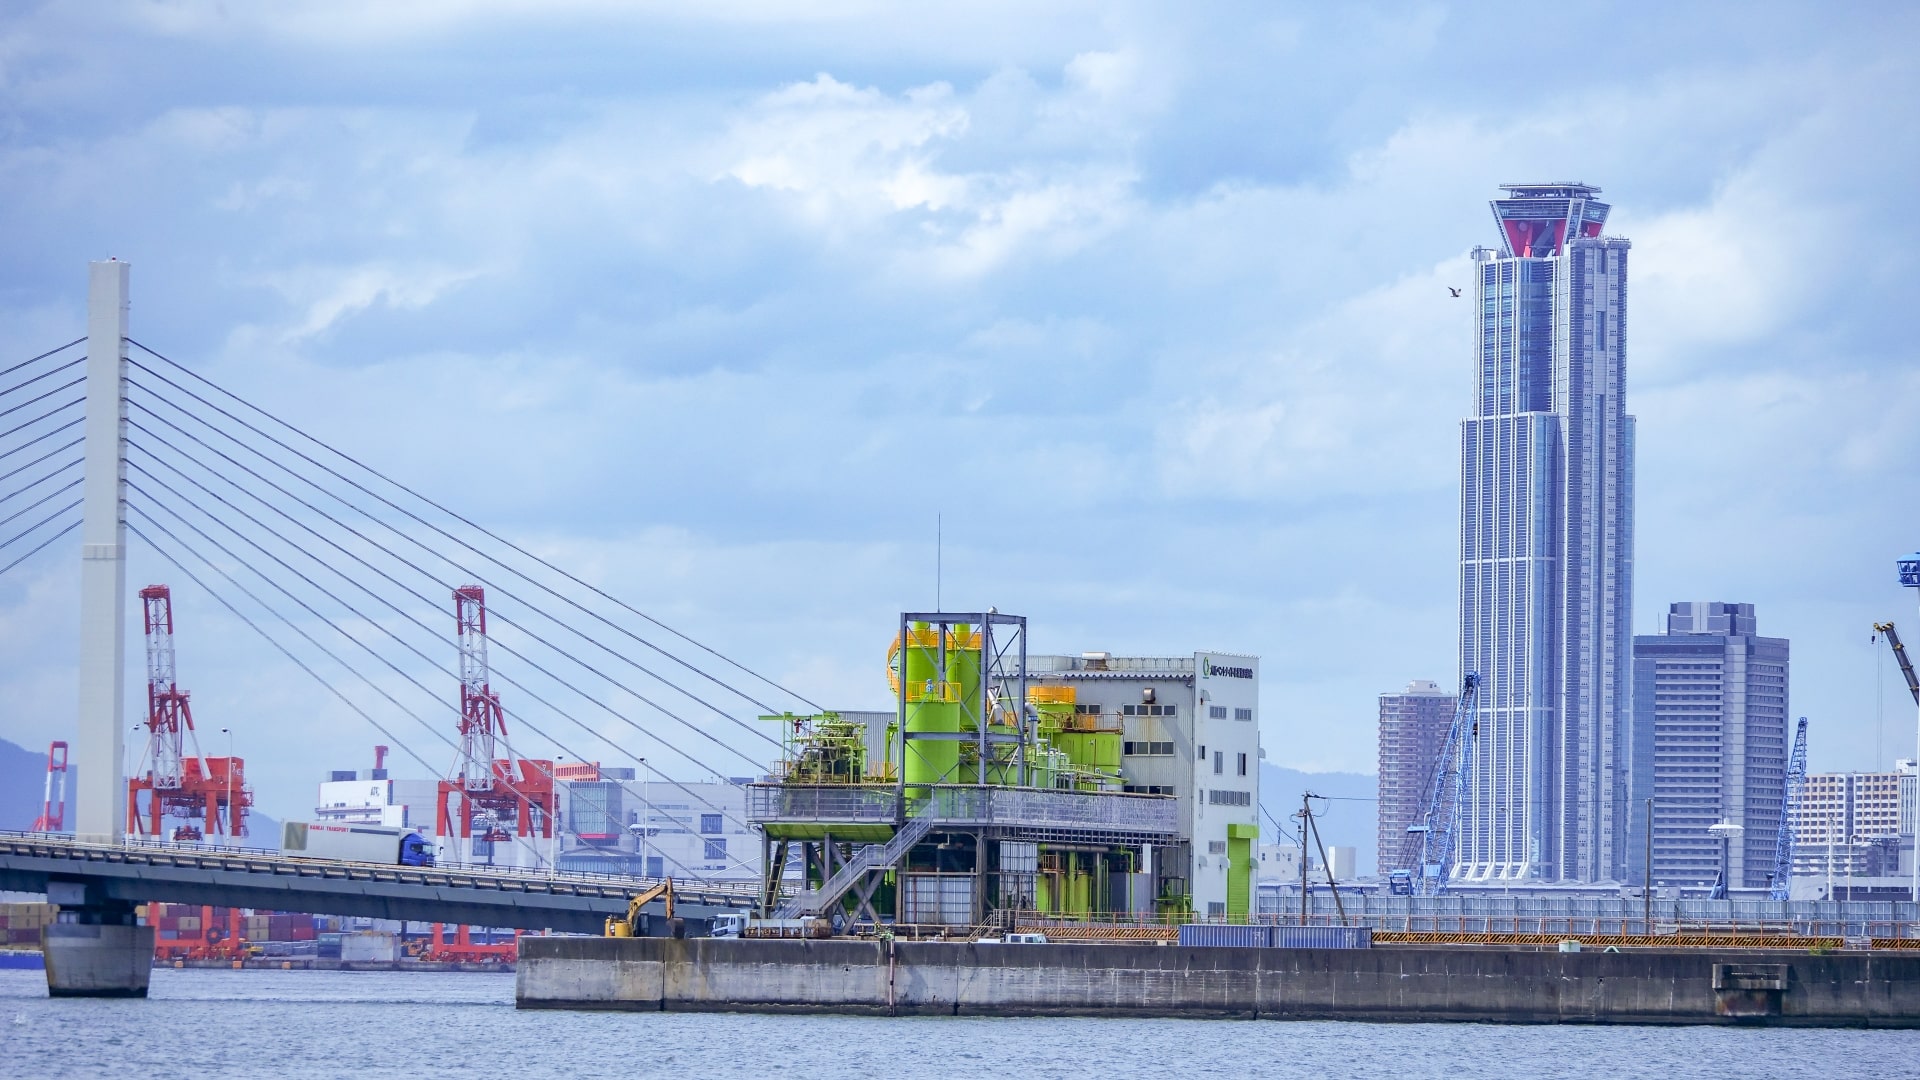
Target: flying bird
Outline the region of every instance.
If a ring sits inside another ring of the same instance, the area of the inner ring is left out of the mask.
[[[1458,299],[1461,295],[1461,289],[1454,287],[1448,287],[1452,297]]]

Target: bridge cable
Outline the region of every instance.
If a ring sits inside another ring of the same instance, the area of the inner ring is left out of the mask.
[[[482,577],[470,568],[427,545],[415,537],[374,516],[366,510],[265,453],[258,448],[240,440],[229,432],[186,409],[148,387],[134,383],[143,393],[149,394],[185,416],[215,432],[235,445],[344,506],[437,559],[448,564],[474,581]],[[678,693],[692,700],[772,746],[778,748],[780,744],[755,728],[749,727],[731,714],[644,665],[617,651],[528,600],[496,584],[492,586],[498,594],[516,602],[562,629],[585,641],[618,660],[638,670]],[[346,530],[400,562],[432,578],[433,576],[389,548],[368,537],[343,521],[297,496],[189,432],[167,418],[142,405],[144,411],[207,450],[241,469],[339,527]],[[590,671],[631,695],[643,700],[678,720],[677,716],[633,689],[586,663],[562,648],[506,615],[496,616],[503,622],[525,632],[555,652]],[[578,607],[577,603],[476,547],[423,521],[421,523],[469,551],[505,568],[538,587]],[[708,678],[724,688],[771,712],[771,707],[724,683],[719,682],[697,668],[693,668],[681,659],[651,643],[628,632],[627,636]],[[365,492],[373,497],[393,506],[374,492]],[[348,483],[354,483],[349,478],[340,477]],[[409,514],[416,521],[422,521],[416,516]],[[404,513],[408,513],[402,508],[394,507]],[[304,458],[296,449],[295,454]],[[327,467],[314,463],[323,469]]]
[[[80,527],[84,520],[77,520],[46,539],[26,553],[0,569],[0,577],[34,556],[57,540]]]
[[[320,448],[563,577],[779,691],[814,708],[823,709],[817,703],[696,640],[529,551],[363,463],[137,341],[128,339],[135,347]],[[664,650],[493,556],[488,556],[356,482],[295,449],[142,364],[129,360],[134,365],[312,464],[332,474],[449,539],[464,545],[613,629],[660,653],[770,712],[774,710],[683,659]]]
[[[437,703],[443,705],[455,713],[456,718],[460,718],[460,710],[443,699],[412,676],[392,664],[364,643],[315,610],[279,584],[188,520],[169,504],[162,503],[137,484],[130,482],[130,488],[145,499],[153,500],[158,505],[164,506],[174,518],[220,550],[225,555],[251,570],[264,581],[340,634],[356,644],[425,693]],[[159,484],[169,492],[210,519],[218,522],[230,532],[291,572],[363,621],[375,626],[453,681],[458,682],[457,675],[376,621],[370,618],[280,559],[259,544],[217,516],[209,513],[162,479],[137,462],[128,462],[134,469]],[[502,675],[500,681],[521,690],[538,702],[605,743],[619,754],[628,757],[665,782],[672,784],[693,798],[698,799],[698,795],[641,758],[631,754],[608,737],[596,731],[577,718],[506,676]],[[587,756],[564,744],[520,714],[508,712],[508,716],[524,726],[535,735],[550,742],[563,752],[574,756],[583,761],[587,760]],[[352,580],[337,569],[317,559],[313,555],[237,508],[215,494],[208,492],[212,496],[232,508],[302,554],[339,576]],[[684,758],[701,769],[719,775],[718,770],[676,746],[661,741],[662,746]],[[438,637],[414,616],[364,587],[369,594],[431,635]],[[726,818],[742,828],[751,831],[750,824],[721,808],[721,812]],[[616,718],[622,719],[642,734],[657,738],[615,712]],[[169,531],[169,535],[204,561],[204,557]],[[509,752],[519,759],[518,753],[513,750],[512,742],[502,734]],[[164,530],[165,526],[144,512],[140,511],[151,523]],[[550,780],[558,782],[551,769],[545,766],[536,766],[547,773]],[[155,458],[179,474],[179,467]],[[180,473],[189,482],[205,490],[204,486]],[[144,447],[138,447],[144,453],[152,457],[152,451]],[[249,591],[248,595],[258,603],[265,603]],[[521,760],[535,762],[539,759],[523,758]],[[416,720],[424,724],[425,720],[416,716]],[[513,791],[511,782],[503,782]],[[747,866],[742,861],[735,865]],[[237,587],[245,588],[234,581]]]
[[[10,407],[0,413],[1,418],[68,389],[84,384],[85,378],[81,377],[72,380],[44,392],[32,398]],[[13,390],[0,392],[0,397],[13,392]],[[53,370],[46,374],[55,374]],[[28,381],[28,382],[37,381],[37,379]],[[25,386],[26,382],[19,385]],[[81,400],[85,400],[83,394]],[[76,360],[75,364],[81,362]],[[63,369],[54,369],[58,371]]]
[[[149,537],[136,525],[129,522],[126,527],[169,563],[192,580],[201,591],[212,598],[310,676],[324,688],[417,762],[432,775],[437,775],[437,769],[395,734],[375,719],[350,698],[296,655],[182,563],[166,548]]]
[[[142,451],[165,464],[189,483],[204,492],[209,496],[248,520],[289,547],[299,552],[328,570],[336,576],[348,581],[360,589],[403,616],[412,621],[430,634],[435,634],[432,630],[420,623],[418,619],[390,601],[378,595],[350,575],[333,566],[304,548],[297,542],[292,540],[218,494],[212,491],[180,470],[178,466],[157,457],[150,448],[141,447]],[[433,601],[364,560],[348,551],[330,538],[326,537],[304,523],[297,520],[283,510],[263,500],[256,494],[248,491],[236,483],[230,477],[220,476],[227,483],[256,501],[342,552],[374,573],[379,575],[403,590],[408,592],[423,603],[433,606]],[[490,643],[546,675],[581,697],[595,704],[612,715],[633,727],[640,733],[658,739],[657,735],[640,727],[631,720],[566,680],[560,677],[535,661],[503,642],[493,641]],[[712,734],[703,730],[680,717],[651,699],[616,682],[616,686],[649,705],[658,711],[712,742],[726,752],[737,756],[757,766],[758,762],[750,756],[736,748],[728,745],[715,738]],[[203,462],[179,448],[164,438],[155,434],[136,421],[130,421],[130,425],[143,434],[153,438],[196,465],[216,475],[221,475],[215,470],[211,469]],[[563,657],[569,659],[573,658],[533,632],[521,626],[516,622],[491,609],[488,614],[497,620],[529,634],[536,641],[545,645]],[[351,532],[356,536],[382,550],[387,550],[376,542],[369,539],[352,528],[303,502],[302,505],[307,505],[329,521]],[[335,596],[303,576],[308,584],[318,588],[332,599],[365,620],[365,616]],[[178,498],[192,506],[192,500],[158,478],[154,477],[157,482],[161,483]],[[709,765],[689,756],[690,760],[703,769],[714,772]],[[502,681],[515,686],[531,694],[530,690],[503,676]],[[417,566],[401,558],[400,560],[425,576],[426,572]],[[544,700],[538,699],[547,706],[565,714],[561,709]],[[435,662],[414,648],[415,653],[430,663]],[[265,554],[279,562],[278,558],[263,549],[259,549]],[[136,407],[140,407],[143,413],[153,415],[150,411],[136,403]],[[144,475],[153,476],[150,472],[136,465]],[[244,470],[247,467],[236,462],[236,465]],[[411,649],[413,647],[401,640],[402,644]],[[299,574],[290,567],[286,567],[295,574]],[[582,664],[590,671],[594,670],[589,666]],[[271,486],[272,482],[260,478]],[[212,514],[207,516],[220,520]],[[442,671],[451,676],[451,672]],[[192,438],[189,432],[187,437]],[[287,565],[281,562],[282,567]],[[431,575],[426,575],[431,580]],[[202,513],[206,512],[202,507]],[[231,529],[230,525],[226,526]]]
[[[82,483],[85,477],[77,477],[62,487],[48,493],[44,495],[39,499],[0,521],[1,527],[50,500]],[[0,504],[3,504],[14,495],[0,497]],[[29,488],[35,485],[28,485]],[[28,490],[24,488],[20,491]]]
[[[35,466],[59,453],[83,445],[84,437],[74,439],[6,473],[0,475],[0,481],[6,480],[17,474]],[[0,461],[13,454],[47,438],[77,426],[85,422],[81,417],[10,449],[0,452]]]
[[[0,504],[7,502],[59,476],[63,473],[82,463],[83,459],[76,458],[56,467],[47,473],[26,483],[5,495],[0,497]]]
[[[133,468],[164,488],[177,499],[192,506],[210,519],[218,522],[231,533],[300,578],[304,582],[332,600],[363,621],[379,629],[394,641],[449,678],[457,683],[458,675],[388,628],[365,614],[299,571],[218,516],[209,513],[163,479],[155,475],[137,462],[130,462]],[[179,468],[156,457],[155,461],[160,461],[186,480],[282,542],[335,575],[354,584],[370,596],[437,639],[437,635],[414,615],[357,582],[350,576],[315,556],[310,552],[220,496],[210,491],[193,479],[180,472]],[[514,687],[571,722],[606,742],[619,753],[628,753],[611,740],[593,731],[591,727],[530,689],[521,685],[501,672],[500,681],[504,684]],[[378,659],[427,694],[459,716],[459,709],[439,698],[437,694],[385,659],[375,654]],[[169,511],[184,524],[217,547],[230,558],[249,566],[246,561],[229,549],[183,518],[169,506]],[[662,744],[703,770],[718,773],[710,765],[686,752],[663,741]],[[324,617],[265,575],[260,574],[263,579],[317,617]],[[551,737],[521,716],[509,712],[509,717],[524,724],[537,735],[547,739]],[[627,723],[643,735],[657,738],[617,712],[602,704],[611,714]],[[145,498],[152,499],[152,495],[137,485],[130,485]],[[736,750],[722,746],[753,764],[758,764]],[[375,653],[370,647],[354,639],[366,652]],[[142,453],[152,456],[151,450],[141,446]],[[416,592],[415,596],[424,602],[432,603]],[[555,679],[579,693],[577,689],[557,678]],[[563,745],[562,750],[572,753]],[[259,574],[258,569],[253,567],[255,573]],[[581,760],[586,760],[583,754]]]
[[[426,721],[416,713],[402,704],[382,687],[357,669],[343,660],[337,655],[313,638],[284,615],[267,603],[223,569],[191,545],[182,540],[163,523],[149,514],[137,504],[129,503],[127,508],[137,514],[149,524],[158,529],[176,544],[193,555],[239,590],[254,602],[278,618],[297,634],[322,652],[337,664],[358,678],[391,704],[444,742],[454,750],[456,754],[460,753],[460,746],[451,740],[443,731]],[[220,599],[201,579],[169,556],[167,556],[169,561],[189,575],[199,587]],[[359,644],[358,640],[327,618],[314,612],[315,616],[323,623],[336,632]],[[532,801],[510,781],[501,780],[495,777],[509,792],[528,802]],[[409,754],[415,757],[429,772],[437,775],[437,771],[423,759],[409,750]],[[139,533],[136,527],[129,523],[128,527],[135,530],[137,535],[151,545],[155,544],[151,538]],[[387,730],[376,723],[375,727],[384,734],[390,734]],[[182,518],[182,522],[190,528],[195,528],[196,533],[200,531]],[[230,605],[226,605],[223,599],[223,606],[228,606],[230,611],[234,609]],[[294,597],[296,603],[302,603],[303,608],[305,604]],[[535,851],[536,859],[540,856],[536,847]],[[356,706],[355,712],[362,712]],[[303,669],[306,669],[306,665],[302,664]],[[160,550],[156,544],[156,550]],[[227,552],[231,558],[231,552]],[[163,555],[167,554],[162,550]],[[247,620],[251,626],[251,621]],[[244,614],[241,618],[245,619]]]
[[[139,401],[132,401],[134,407],[213,454],[343,530],[431,580],[438,581],[437,577],[415,563],[346,522],[300,497],[228,454],[210,445],[202,439]],[[717,715],[777,749],[781,745],[760,730],[751,727],[719,707],[708,702],[642,664],[618,653],[582,633],[544,610],[505,588],[494,586],[498,594],[523,605],[550,622],[579,636],[673,690],[706,707]],[[490,617],[521,631],[563,658],[588,671],[732,753],[740,753],[669,709],[597,668],[510,616],[489,609]],[[258,449],[227,436],[230,441],[293,477],[346,506],[473,579],[479,577],[472,569],[427,546],[417,539],[376,518],[310,479],[263,454]],[[234,481],[220,470],[212,468],[186,451],[136,423],[135,426],[170,449],[224,480],[253,499],[291,521],[301,524],[289,514]],[[532,660],[503,644],[502,649],[538,668]],[[199,423],[212,428],[206,421],[180,409],[183,414]],[[369,569],[375,569],[363,559],[347,553]],[[584,697],[592,698],[574,687],[568,686]],[[142,393],[153,394],[152,390],[142,386]],[[178,411],[181,407],[171,402],[165,402]],[[483,555],[469,545],[462,545]],[[302,524],[310,533],[314,530]]]
[[[5,439],[77,405],[81,404],[86,400],[82,397],[73,399],[38,416],[23,422],[4,432],[0,432],[0,441]],[[32,443],[24,443],[14,449],[22,448]],[[64,427],[55,429],[50,434],[64,429]]]
[[[408,715],[418,723],[428,728],[455,750],[456,754],[460,752],[460,747],[442,733],[440,729],[429,723],[411,710],[402,705],[382,688],[329,650],[322,646],[309,635],[302,631],[283,615],[281,615],[257,595],[240,583],[229,574],[220,568],[191,545],[180,539],[180,537],[167,528],[165,524],[154,518],[139,506],[130,503],[129,508],[138,513],[150,524],[159,529],[177,544],[194,555],[240,590],[257,604],[272,612],[303,638],[320,650],[336,663],[355,675],[368,685],[397,708]],[[197,526],[180,515],[178,511],[167,506],[168,512],[178,520],[186,527],[205,539],[229,557],[252,570],[265,581],[317,619],[368,653],[422,691],[427,694],[439,704],[443,705],[459,716],[459,709],[451,704],[446,702],[411,675],[394,665],[365,643],[348,632],[277,583],[246,562],[224,545],[207,534]],[[587,756],[582,754],[562,743],[556,738],[521,717],[519,721],[535,735],[550,742],[562,751],[572,755],[583,761],[588,760]],[[373,620],[369,619],[362,613],[348,605],[332,594],[292,568],[286,567],[292,572],[317,589],[344,606],[356,616],[369,623],[378,626],[379,624]],[[677,781],[661,772],[641,759],[636,759],[649,771],[654,773],[663,781],[674,785],[692,797],[698,799],[698,795],[685,787]],[[663,742],[662,745],[685,757],[699,767],[710,772],[714,770],[709,766],[676,747]],[[538,760],[522,758],[523,763],[533,763],[545,773],[550,781],[558,782],[550,767],[538,764]],[[166,487],[178,497],[179,493],[157,477],[153,477],[153,474],[136,463],[131,464],[144,475],[154,479]],[[512,793],[529,802],[533,801],[520,791],[509,781],[501,780],[500,783]],[[164,506],[167,505],[153,499],[152,495],[137,485],[130,483],[130,487],[145,499],[153,500],[158,505]],[[562,711],[561,715],[572,721],[577,725],[590,732],[597,735],[591,728]],[[741,827],[750,829],[749,825],[745,822],[728,814],[728,818]],[[260,548],[264,554],[285,566],[286,564],[269,553],[264,548]],[[619,751],[620,747],[604,736],[598,736]],[[416,648],[412,650],[430,663],[434,662],[421,653]],[[423,766],[427,767],[430,772],[438,773],[432,766],[422,761]],[[534,850],[536,858],[542,857],[536,846]],[[196,583],[205,588],[205,584],[196,577]],[[507,742],[509,752],[512,753],[512,746],[510,741]],[[208,517],[214,520],[220,520],[209,513]],[[397,636],[391,634],[391,631],[386,631],[398,641],[400,640]],[[402,644],[412,649],[409,644],[401,640]],[[244,540],[248,538],[236,532]],[[143,536],[150,544],[151,540]],[[744,862],[736,865],[745,866]],[[150,455],[152,451],[145,451]],[[230,525],[228,530],[233,531]],[[252,545],[259,548],[258,544]]]
[[[0,378],[45,359],[51,357],[76,345],[88,341],[87,337],[83,336],[72,341],[24,361],[20,362],[0,371]]]
[[[0,542],[0,551],[19,540],[60,518],[64,514],[78,508],[82,505],[83,500],[77,499],[71,503],[59,509],[12,537]]]

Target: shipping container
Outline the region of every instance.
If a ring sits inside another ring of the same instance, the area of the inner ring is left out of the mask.
[[[343,936],[337,941],[338,955],[343,962],[394,962],[398,957],[398,942],[393,934],[380,932],[363,932]]]
[[[1371,928],[1358,926],[1300,926],[1278,925],[1267,928],[1271,931],[1270,945],[1279,948],[1362,949],[1371,948]]]
[[[1191,924],[1182,924],[1179,929],[1179,944],[1183,946],[1264,948],[1269,944],[1269,928],[1261,925]]]

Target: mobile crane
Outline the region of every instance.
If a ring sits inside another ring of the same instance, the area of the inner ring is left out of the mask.
[[[1920,705],[1920,679],[1897,634],[1894,623],[1873,623],[1875,632],[1885,637],[1917,705]]]
[[[1473,718],[1477,704],[1480,680],[1476,672],[1466,674],[1421,820],[1409,828],[1403,862],[1408,868],[1390,872],[1389,891],[1401,895],[1437,896],[1443,892],[1457,862],[1457,837],[1462,805],[1471,777],[1471,744],[1477,737],[1477,722]]]

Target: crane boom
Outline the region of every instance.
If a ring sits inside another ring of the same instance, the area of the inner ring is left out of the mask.
[[[1791,814],[1799,805],[1806,778],[1807,738],[1807,718],[1801,717],[1798,721],[1795,738],[1787,772],[1780,824],[1776,842],[1775,864],[1770,887],[1769,900],[1784,901],[1790,899],[1789,890],[1792,854]]]
[[[1892,622],[1874,624],[1874,630],[1885,637],[1917,705],[1920,705],[1920,681]]]
[[[1471,781],[1472,745],[1477,734],[1477,723],[1472,720],[1476,707],[1480,680],[1476,672],[1466,675],[1421,820],[1408,828],[1407,860],[1410,868],[1391,874],[1390,886],[1394,891],[1433,897],[1443,892],[1457,862],[1459,822],[1467,788]]]

